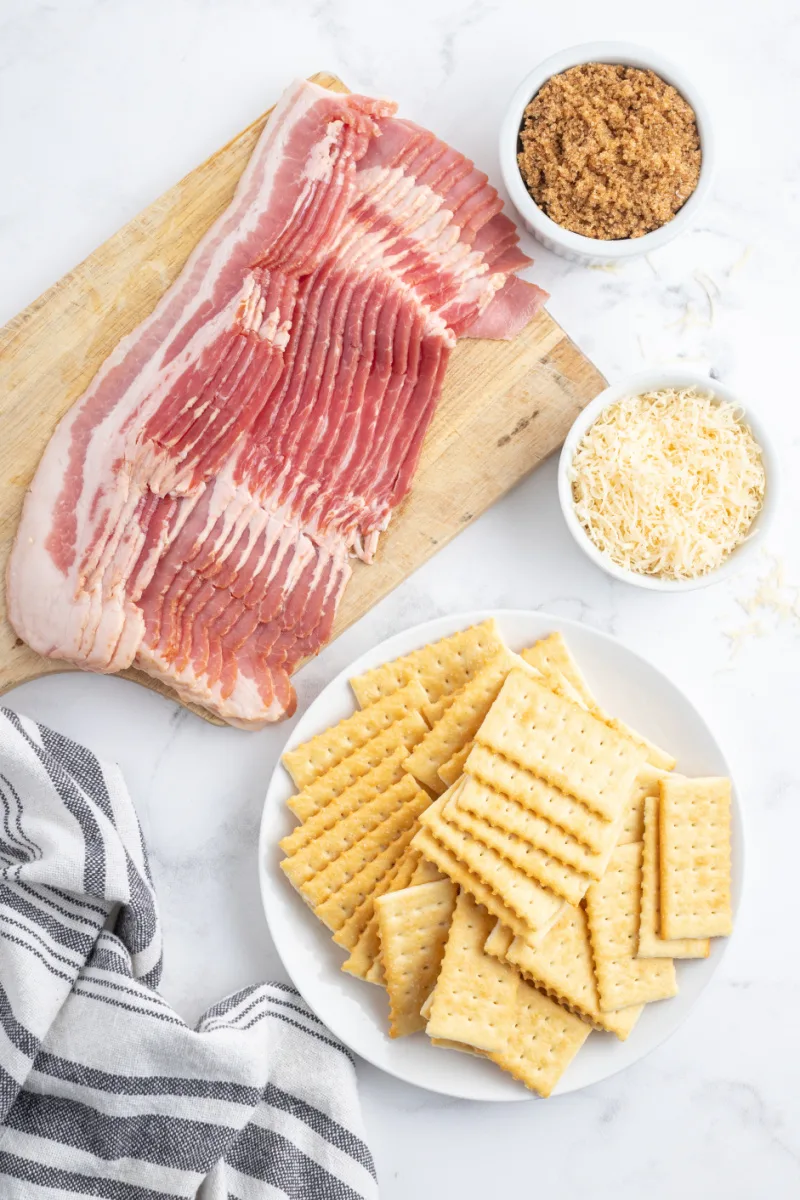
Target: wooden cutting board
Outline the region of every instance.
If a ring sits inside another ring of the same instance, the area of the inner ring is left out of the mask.
[[[270,112],[266,113],[119,231],[0,331],[0,578],[2,582],[25,492],[56,423],[81,394],[116,343],[142,321],[178,274],[193,247],[232,198],[235,186]],[[441,399],[428,433],[411,495],[395,514],[372,567],[357,562],[334,625],[334,637],[351,625],[558,447],[579,410],[605,386],[605,379],[544,311],[512,342],[461,340],[451,358]],[[17,638],[6,617],[5,587],[0,585],[0,693],[47,673],[74,669],[60,662],[43,659]],[[137,670],[124,675],[175,699],[173,692]],[[312,80],[335,90],[348,90],[337,77],[320,72]]]

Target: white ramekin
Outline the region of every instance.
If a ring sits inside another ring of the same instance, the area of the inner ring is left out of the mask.
[[[710,190],[715,166],[715,144],[707,108],[694,85],[679,68],[650,49],[623,42],[592,42],[565,49],[545,60],[524,79],[516,90],[503,119],[500,136],[500,166],[507,191],[526,229],[551,251],[575,262],[593,264],[608,263],[648,253],[666,244],[693,223]],[[553,221],[536,205],[522,178],[517,161],[519,134],[525,108],[547,80],[571,67],[589,62],[611,63],[651,70],[678,90],[695,112],[702,153],[700,176],[696,189],[675,216],[660,228],[639,238],[612,240],[593,239],[564,229]]]
[[[766,430],[739,396],[726,386],[702,373],[685,370],[655,369],[629,377],[605,390],[586,406],[574,422],[564,443],[558,464],[558,490],[560,504],[568,529],[579,546],[594,563],[612,577],[645,589],[667,592],[689,591],[710,585],[738,572],[755,550],[762,546],[776,510],[778,489],[776,456]],[[665,388],[683,388],[694,386],[744,411],[744,418],[761,448],[766,477],[765,499],[762,508],[753,523],[750,534],[717,569],[703,576],[686,580],[670,580],[629,571],[617,565],[595,545],[576,516],[570,479],[573,456],[581,439],[604,409],[623,398]]]

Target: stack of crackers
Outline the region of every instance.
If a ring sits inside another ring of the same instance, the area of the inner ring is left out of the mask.
[[[625,1040],[646,1005],[677,994],[675,959],[708,956],[711,937],[730,934],[730,781],[674,775],[675,758],[600,708],[559,632],[518,654],[509,650],[491,619],[350,680],[361,709],[282,758],[299,791],[287,802],[301,823],[282,842],[282,869],[348,956],[342,970],[387,988],[393,1038],[425,1030],[433,1044],[490,1058],[540,1095],[548,1095],[592,1029]]]

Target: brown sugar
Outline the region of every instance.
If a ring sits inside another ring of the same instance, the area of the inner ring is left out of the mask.
[[[694,111],[679,93],[654,72],[615,64],[586,63],[551,77],[528,104],[520,131],[519,168],[526,186],[538,206],[557,224],[581,235],[604,240],[640,237],[668,223],[697,187],[701,162],[700,140]]]

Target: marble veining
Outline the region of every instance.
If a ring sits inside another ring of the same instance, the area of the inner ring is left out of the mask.
[[[703,86],[717,129],[719,168],[714,194],[694,230],[657,253],[613,270],[577,268],[536,246],[532,277],[552,292],[551,311],[610,379],[653,364],[690,363],[739,389],[773,432],[782,463],[781,512],[770,543],[784,576],[766,553],[741,577],[703,591],[669,597],[630,589],[598,573],[574,546],[559,516],[552,460],[525,481],[305,669],[297,679],[301,710],[354,655],[398,629],[443,613],[489,605],[534,608],[577,619],[625,640],[669,673],[708,717],[733,765],[745,804],[749,869],[739,926],[720,971],[681,1030],[646,1060],[591,1090],[543,1104],[484,1106],[444,1100],[361,1066],[362,1100],[387,1200],[546,1194],[553,1200],[592,1195],[627,1200],[786,1198],[800,1195],[800,960],[797,955],[796,882],[800,819],[797,719],[800,712],[800,547],[791,515],[800,509],[800,415],[796,379],[800,161],[794,126],[800,100],[800,23],[792,0],[706,5],[680,0],[665,8],[614,0],[545,6],[522,0],[404,0],[403,5],[360,0],[160,0],[157,4],[95,0],[5,0],[0,9],[0,152],[4,184],[0,206],[0,319],[7,319],[267,105],[293,75],[331,68],[352,85],[397,97],[405,115],[427,124],[476,159],[498,183],[496,140],[500,117],[514,85],[537,61],[564,45],[600,37],[638,39],[681,61]],[[213,728],[154,694],[120,680],[76,675],[53,676],[17,690],[10,703],[120,762],[142,817],[165,921],[167,996],[189,1020],[224,992],[263,977],[284,977],[261,915],[254,851],[263,795],[288,727],[252,734]],[[777,580],[786,611],[758,606],[758,593]]]

